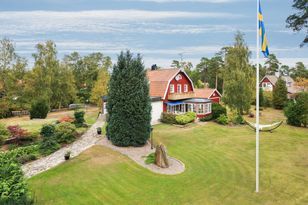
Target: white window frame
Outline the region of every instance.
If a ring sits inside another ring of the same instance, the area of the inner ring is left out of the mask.
[[[184,84],[184,93],[188,92],[188,85],[186,84]]]
[[[174,93],[175,92],[174,88],[175,88],[174,84],[170,84],[170,93]]]
[[[177,93],[182,93],[182,86],[183,85],[179,84],[177,86]]]

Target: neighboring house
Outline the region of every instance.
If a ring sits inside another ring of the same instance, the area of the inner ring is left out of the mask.
[[[163,103],[162,107],[162,111],[177,114],[181,114],[192,111],[192,112],[196,112],[198,118],[211,114],[212,101],[219,102],[221,97],[220,93],[216,90],[208,89],[195,89],[192,81],[185,72],[184,70],[180,69],[160,69],[158,70],[149,70],[147,73],[150,85],[150,97],[160,97]],[[158,114],[161,110],[153,110],[153,112]]]
[[[278,77],[275,75],[266,75],[260,82],[259,86],[265,91],[267,91],[272,92],[275,86],[277,81],[278,81]],[[286,82],[286,86],[288,91],[288,98],[290,98],[300,91],[299,87],[295,86],[295,83],[293,79],[289,76],[281,76],[282,79]]]

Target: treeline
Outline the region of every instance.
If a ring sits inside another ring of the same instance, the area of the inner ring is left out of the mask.
[[[184,68],[186,72],[190,77],[196,87],[201,88],[207,86],[211,88],[217,88],[223,95],[223,100],[230,108],[238,111],[239,113],[248,112],[251,103],[255,102],[256,66],[249,61],[251,54],[245,41],[244,36],[241,32],[236,33],[233,46],[224,47],[216,54],[211,58],[202,58],[199,64],[198,63],[194,69],[192,62],[174,60],[171,66],[177,68]],[[281,63],[274,54],[270,54],[266,60],[264,66],[260,65],[260,80],[266,75],[273,75],[278,72],[282,75],[290,75],[294,80],[298,80],[298,84],[307,82],[308,76],[308,71],[304,64],[301,62],[296,63],[295,67],[290,67]]]
[[[0,118],[10,116],[11,111],[20,110],[28,110],[35,101],[42,100],[46,101],[51,109],[66,107],[71,103],[89,103],[100,104],[101,96],[107,94],[107,85],[109,78],[109,70],[112,65],[111,58],[98,52],[83,56],[76,52],[71,53],[60,60],[57,57],[57,53],[56,44],[52,41],[48,41],[44,43],[38,43],[36,46],[36,52],[32,55],[34,59],[34,63],[33,67],[29,67],[27,60],[16,53],[14,43],[8,39],[2,39],[0,42]]]

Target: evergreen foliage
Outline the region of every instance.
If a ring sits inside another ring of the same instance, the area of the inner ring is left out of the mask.
[[[298,126],[299,127],[303,125],[305,128],[308,124],[308,94],[307,92],[303,92],[298,95],[295,101],[296,102],[291,102],[285,107],[284,111],[285,115],[287,118],[287,123],[294,126]]]
[[[34,119],[35,118],[40,119],[44,119],[46,118],[49,111],[49,107],[46,101],[47,100],[41,99],[38,100],[33,103],[32,103],[30,111],[30,119]]]
[[[219,116],[223,114],[226,115],[227,115],[227,109],[223,106],[222,105],[217,103],[213,103],[212,106],[212,119],[214,119],[214,120],[218,118]]]
[[[43,125],[40,132],[40,135],[44,137],[44,138],[48,138],[53,136],[55,132],[55,126],[51,124],[45,124],[47,125]]]
[[[75,123],[76,127],[82,127],[85,121],[84,117],[85,113],[84,111],[75,111],[74,114],[75,119]]]
[[[140,146],[144,145],[150,136],[151,120],[151,103],[149,95],[149,84],[141,57],[139,54],[135,59],[129,51],[125,53],[123,52],[119,55],[117,64],[114,66],[109,85],[108,100],[107,108],[109,115],[107,122],[108,122],[107,129],[107,136],[111,139],[112,143],[118,146]]]
[[[176,124],[176,116],[178,115],[171,113],[163,112],[161,115],[161,122],[168,124]]]
[[[273,107],[276,109],[283,109],[283,108],[287,102],[287,93],[288,93],[285,81],[283,79],[279,78],[277,81],[273,90]]]

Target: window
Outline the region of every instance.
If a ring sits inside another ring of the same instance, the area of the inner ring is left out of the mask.
[[[206,103],[204,107],[205,107],[204,113],[206,114],[211,113],[211,106],[212,104],[211,103],[207,103],[207,105]]]
[[[174,93],[174,84],[170,84],[170,93]]]
[[[186,83],[184,86],[184,92],[188,92],[188,85]]]
[[[199,114],[203,114],[204,112],[204,104],[198,104],[198,108],[197,113]]]
[[[183,92],[182,91],[181,87],[182,88],[181,84],[178,84],[177,87],[177,92],[179,93]]]

